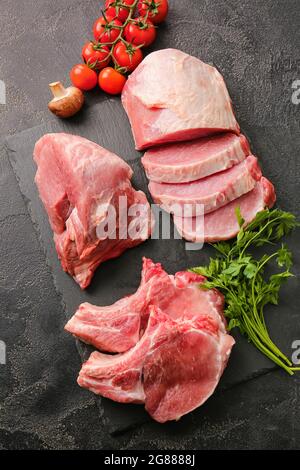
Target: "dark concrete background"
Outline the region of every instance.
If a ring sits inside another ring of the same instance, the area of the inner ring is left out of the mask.
[[[0,189],[1,193],[0,216],[0,339],[6,341],[8,364],[0,367],[0,449],[43,448],[146,448],[150,449],[239,448],[300,448],[299,379],[295,376],[291,378],[280,371],[270,371],[226,390],[219,390],[211,400],[198,411],[176,425],[162,426],[152,422],[112,436],[106,432],[106,419],[93,396],[76,385],[75,379],[80,363],[73,339],[63,332],[64,309],[54,285],[52,275],[39,242],[14,175],[6,157],[5,145],[0,148]],[[275,182],[279,195],[279,203],[286,209],[295,211],[299,216],[299,120],[300,106],[291,104],[292,82],[300,77],[299,45],[300,2],[296,0],[252,0],[234,1],[170,0],[171,9],[168,21],[158,32],[159,38],[154,48],[177,47],[217,66],[224,75],[233,100],[238,120],[261,158],[265,173]],[[70,67],[80,59],[81,44],[89,37],[93,20],[100,15],[101,3],[94,0],[46,0],[19,2],[1,0],[0,31],[0,78],[7,85],[7,105],[0,105],[0,136],[6,136],[56,119],[49,114],[46,106],[50,97],[47,88],[49,82],[67,77]],[[112,110],[119,98],[111,99],[99,92],[89,94],[83,117],[91,112],[101,113],[100,102],[110,100]],[[297,277],[288,298],[283,298],[282,313],[297,323],[298,308],[291,309],[299,288]],[[119,134],[112,117],[112,136]],[[295,271],[299,272],[298,255]],[[281,325],[276,334],[280,340]],[[295,340],[290,323],[291,338]]]

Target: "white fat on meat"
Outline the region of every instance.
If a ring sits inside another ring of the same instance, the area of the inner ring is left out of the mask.
[[[129,77],[122,92],[122,102],[130,121],[137,149],[143,149],[163,143],[187,140],[227,131],[239,134],[239,126],[235,118],[230,97],[226,85],[222,76],[216,68],[203,62],[197,58],[175,49],[164,49],[150,53]]]

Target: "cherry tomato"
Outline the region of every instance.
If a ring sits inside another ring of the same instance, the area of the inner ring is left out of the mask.
[[[82,56],[84,60],[88,65],[92,65],[95,70],[99,70],[107,66],[110,61],[109,50],[107,46],[100,44],[96,45],[92,42],[87,42],[84,46],[82,50]]]
[[[119,5],[126,5],[131,6],[136,1],[134,0],[106,0],[105,3],[105,14],[113,18],[118,18],[121,22],[125,22],[129,15],[129,11],[127,8],[123,8]]]
[[[119,67],[126,68],[126,72],[132,72],[139,64],[143,60],[143,55],[140,49],[135,47],[131,44],[126,44],[120,40],[114,48],[113,55],[115,60]]]
[[[115,95],[120,94],[126,82],[126,77],[116,70],[111,67],[107,67],[102,69],[99,75],[99,85],[101,89],[108,93]]]
[[[94,38],[97,42],[106,43],[110,43],[116,40],[120,33],[120,29],[113,27],[116,26],[122,26],[122,22],[109,16],[106,16],[107,21],[102,17],[98,18],[94,24],[93,29]]]
[[[138,5],[138,11],[140,16],[145,16],[148,12],[148,17],[155,25],[160,23],[164,21],[168,13],[168,0],[139,0]]]
[[[77,64],[71,69],[70,74],[70,79],[74,86],[80,89],[85,91],[93,89],[97,83],[97,75],[95,71],[90,68],[85,64]]]
[[[142,45],[146,47],[153,43],[156,37],[156,30],[152,22],[142,17],[138,17],[140,18],[135,19],[128,23],[125,29],[124,34],[126,41],[138,46]]]

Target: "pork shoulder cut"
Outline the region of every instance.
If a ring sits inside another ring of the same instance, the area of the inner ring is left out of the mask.
[[[204,214],[214,211],[253,189],[256,183],[261,177],[261,171],[256,157],[250,155],[245,160],[229,169],[215,174],[199,180],[187,183],[178,183],[174,184],[168,183],[159,183],[150,181],[149,186],[149,190],[154,201],[161,206],[167,211],[179,216],[191,217],[197,214],[197,206],[203,205],[204,210]]]
[[[185,239],[189,241],[202,243],[203,242],[214,242],[222,240],[226,240],[235,237],[238,233],[240,228],[237,219],[235,211],[238,206],[246,225],[253,221],[257,213],[263,210],[267,207],[270,208],[274,205],[276,198],[274,187],[270,181],[263,176],[256,184],[253,190],[244,195],[221,208],[204,216],[204,219],[197,222],[195,218],[182,218],[174,215],[174,223],[180,235]]]
[[[144,193],[133,188],[131,184],[132,170],[121,158],[111,152],[88,140],[81,137],[62,133],[46,134],[36,143],[34,151],[34,159],[38,167],[35,179],[42,201],[48,214],[50,224],[54,232],[54,238],[56,249],[64,270],[68,272],[82,288],[87,287],[98,265],[107,260],[118,256],[125,250],[141,243],[149,237],[151,230],[151,212],[148,202]],[[110,207],[114,209],[116,217],[113,231],[99,230],[101,224],[106,225]],[[137,208],[137,216],[128,216],[127,207]],[[120,198],[126,199],[127,206],[121,214]],[[130,236],[123,232],[130,228]]]
[[[177,420],[182,416],[198,407],[205,402],[214,391],[226,366],[234,341],[231,336],[219,330],[217,324],[203,314],[192,320],[179,319],[175,321],[155,306],[150,306],[149,311],[150,315],[146,331],[134,348],[125,353],[113,356],[95,352],[90,357],[83,365],[78,378],[78,382],[80,386],[87,388],[93,392],[122,403],[145,403],[145,408],[155,420],[162,423],[171,420]]]
[[[251,154],[249,145],[246,137],[242,135],[238,136],[232,133],[226,133],[210,137],[202,138],[187,142],[183,142],[168,144],[148,150],[141,159],[143,165],[147,176],[149,180],[161,183],[181,183],[194,181],[227,169],[239,163]]]
[[[128,78],[122,93],[122,102],[130,121],[136,146],[139,150],[163,143],[194,139],[224,131],[239,133],[239,126],[235,118],[232,108],[232,104],[223,78],[216,68],[203,62],[196,58],[176,49],[164,49],[150,53]]]

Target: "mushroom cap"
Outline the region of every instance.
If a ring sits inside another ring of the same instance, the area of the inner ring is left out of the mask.
[[[76,114],[82,107],[84,103],[84,95],[82,91],[78,88],[72,86],[65,89],[65,93],[63,96],[55,97],[49,102],[48,106],[49,110],[57,116],[61,118],[67,118],[72,116]]]

